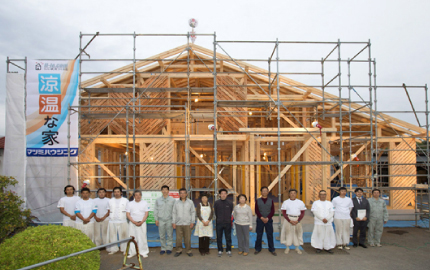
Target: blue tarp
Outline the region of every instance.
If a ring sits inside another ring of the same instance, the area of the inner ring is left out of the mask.
[[[152,224],[148,224],[147,227],[148,243],[149,247],[160,247],[158,228]],[[415,227],[415,221],[400,221],[390,220],[383,227],[390,228],[402,228]],[[287,247],[279,242],[281,241],[275,239],[279,238],[279,233],[274,233],[274,243],[276,249],[284,249]],[[249,244],[250,242],[250,248],[254,248],[257,234],[252,232],[251,231],[250,236]],[[194,229],[193,231],[191,241],[192,248],[198,248],[198,237],[194,235]],[[303,239],[304,243],[310,243],[312,232],[304,232]],[[214,236],[211,241],[210,248],[216,250],[217,246],[215,238],[216,233],[214,230]],[[232,242],[233,248],[237,248],[238,243],[237,238],[232,232]],[[268,249],[267,238],[265,232],[263,235],[263,249]],[[428,227],[428,223],[424,223],[423,221],[419,221],[418,225],[422,227]],[[174,230],[174,234],[173,238],[176,239],[176,235]],[[225,246],[225,240],[223,237],[223,243]]]
[[[147,225],[147,238],[149,247],[160,247],[158,228],[154,225],[150,224],[151,225]],[[281,243],[275,238],[279,237],[279,233],[274,233],[274,243],[276,249],[284,249],[287,247]],[[199,240],[197,236],[194,236],[194,231],[193,229],[191,240],[191,244],[192,248],[198,248],[198,244]],[[254,248],[257,235],[256,233],[251,232],[249,241],[250,245],[250,248]],[[303,237],[304,243],[310,243],[311,237],[311,232],[305,232]],[[212,249],[216,249],[217,245],[215,237],[216,233],[214,229],[214,236],[211,241],[210,248]],[[232,232],[232,248],[237,248],[238,243],[237,238]],[[266,234],[263,234],[263,246],[262,244],[263,249],[268,249],[267,239]],[[175,230],[173,237],[175,244],[176,235]],[[225,240],[223,237],[223,243],[225,246]],[[291,248],[294,249],[293,245]]]

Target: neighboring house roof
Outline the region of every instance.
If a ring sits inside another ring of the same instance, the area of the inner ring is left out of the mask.
[[[0,149],[4,149],[5,143],[5,137],[1,137],[0,140]]]

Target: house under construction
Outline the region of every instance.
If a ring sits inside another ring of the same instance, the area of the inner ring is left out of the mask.
[[[92,190],[101,187],[110,190],[119,184],[128,190],[159,190],[162,185],[168,185],[173,189],[185,187],[198,197],[198,191],[213,191],[223,187],[235,194],[245,193],[253,207],[261,186],[268,186],[271,193],[281,201],[286,199],[289,188],[298,188],[300,198],[308,205],[317,200],[319,189],[330,190],[345,185],[350,192],[356,187],[361,187],[368,191],[376,187],[382,188],[388,197],[388,206],[392,209],[415,208],[416,184],[429,181],[428,159],[429,147],[427,86],[379,86],[376,82],[376,61],[371,56],[371,42],[217,41],[215,34],[199,35],[214,39],[210,49],[191,43],[189,34],[183,34],[186,44],[143,59],[127,59],[131,64],[80,81],[80,107],[71,109],[71,113],[79,112],[80,153],[78,162],[70,162],[78,169],[80,182],[90,178]],[[321,58],[285,59],[279,56],[284,46],[324,46],[330,48]],[[225,47],[262,45],[271,47],[265,58],[242,59],[230,54]],[[386,94],[385,89],[397,89],[397,104],[406,104],[409,109],[403,112],[378,110],[378,93]],[[85,70],[87,61],[108,61],[108,59],[87,59],[86,53],[93,39],[104,38],[103,34],[81,34],[81,45],[85,38],[91,39],[86,46],[80,48],[81,75],[96,74]],[[416,111],[407,91],[421,91],[424,109]],[[365,75],[361,81],[353,84],[350,79],[354,65],[362,65]],[[304,63],[317,64],[319,71],[293,68]],[[340,55],[343,48],[353,46],[361,48],[346,57]],[[408,122],[393,117],[394,113],[407,114],[412,121]],[[129,34],[134,40],[155,35]],[[309,76],[317,76],[320,83],[307,83]],[[425,124],[415,124],[415,116],[417,121],[425,119]],[[293,76],[302,76],[304,80],[292,80]],[[335,71],[330,78],[328,70]]]

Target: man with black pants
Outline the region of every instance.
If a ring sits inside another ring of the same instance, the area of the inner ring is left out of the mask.
[[[363,195],[363,190],[360,188],[356,188],[355,191],[356,197],[352,199],[354,207],[351,212],[351,216],[353,220],[354,227],[353,228],[353,238],[352,236],[353,247],[357,247],[358,245],[364,248],[368,247],[364,244],[366,239],[366,232],[368,220],[370,213],[370,205],[366,198]],[[360,231],[359,242],[357,241],[357,237],[358,231]]]
[[[269,247],[269,251],[272,255],[277,256],[274,246],[273,233],[273,222],[272,218],[275,212],[274,209],[274,203],[272,199],[267,197],[269,192],[268,187],[264,186],[260,189],[262,196],[257,199],[255,207],[255,212],[257,216],[257,224],[256,228],[257,238],[255,244],[255,250],[254,254],[258,254],[262,249],[262,238],[265,229]]]
[[[220,189],[219,191],[220,199],[214,203],[214,210],[216,218],[216,233],[217,237],[218,257],[221,257],[223,252],[222,239],[223,233],[224,231],[226,242],[226,251],[228,256],[230,257],[232,256],[231,249],[232,242],[231,237],[232,224],[231,219],[233,208],[233,203],[226,200],[228,194],[226,189]]]

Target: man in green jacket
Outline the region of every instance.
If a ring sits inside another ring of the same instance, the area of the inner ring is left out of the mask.
[[[169,256],[172,252],[173,246],[173,231],[172,222],[173,216],[172,218],[173,207],[176,201],[173,197],[169,196],[169,186],[163,185],[161,188],[162,196],[157,199],[154,206],[154,213],[153,211],[155,221],[159,231],[161,248],[160,255],[164,255],[166,252]],[[167,234],[167,239],[165,238]]]
[[[383,230],[383,226],[388,220],[388,213],[385,202],[380,196],[381,191],[375,188],[372,192],[372,197],[368,200],[370,207],[370,216],[368,226],[368,241],[371,247],[378,246],[376,247],[381,247],[380,241],[382,234]]]

